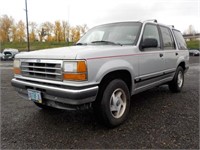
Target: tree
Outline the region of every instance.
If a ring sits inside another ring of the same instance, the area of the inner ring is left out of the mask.
[[[55,41],[59,42],[62,41],[62,29],[60,21],[55,21],[54,29]]]
[[[50,22],[46,22],[42,24],[42,28],[44,29],[45,35],[46,37],[47,35],[46,40],[48,41],[52,41],[53,39],[53,33],[54,25]]]
[[[85,25],[79,26],[81,35],[82,36],[85,34],[88,29],[88,28],[87,24],[83,24]]]
[[[29,31],[30,35],[29,38],[31,42],[38,40],[41,41],[55,41],[59,42],[63,41],[67,42],[71,40],[73,42],[77,42],[80,38],[80,37],[84,35],[88,28],[86,24],[80,25],[78,25],[74,27],[70,27],[69,23],[66,21],[56,21],[53,23],[47,21],[39,25],[38,25],[34,22],[29,22]],[[26,31],[25,29],[26,27],[23,21],[21,20],[16,23],[15,22],[13,18],[6,15],[2,15],[4,16],[0,16],[0,42],[12,42],[10,41],[18,42],[22,42],[26,40]]]
[[[14,22],[14,19],[11,17],[6,16],[8,15],[2,15],[4,16],[0,17],[0,36],[1,34],[0,41],[3,42],[9,42],[11,38],[12,27]]]
[[[195,34],[196,32],[193,25],[190,25],[188,29],[189,34]]]
[[[12,28],[11,26],[12,34],[12,41],[15,42],[17,41],[17,28],[16,24],[13,24]]]
[[[197,32],[194,27],[193,25],[189,25],[188,29],[183,32],[184,35],[188,35],[186,34],[193,35],[197,33]],[[194,39],[191,35],[190,37],[192,37],[188,40],[193,40]]]
[[[189,25],[188,29],[184,31],[184,34],[193,34],[197,33],[193,25]]]
[[[62,37],[63,41],[68,41],[66,39],[70,40],[69,39],[69,31],[70,33],[69,29],[70,29],[69,25],[66,21],[62,21]]]
[[[25,25],[23,21],[21,19],[17,24],[17,29],[16,33],[17,37],[17,41],[21,42],[26,41],[24,40],[26,35],[25,32]]]
[[[39,37],[39,41],[42,42],[43,41],[46,34],[45,35],[45,31],[42,25],[37,29],[37,32]]]
[[[80,38],[80,27],[78,26],[74,27],[72,27],[71,30],[71,36],[72,42],[77,42]]]
[[[37,25],[35,22],[29,22],[30,30],[30,41],[32,42],[36,41],[37,37],[36,33]]]

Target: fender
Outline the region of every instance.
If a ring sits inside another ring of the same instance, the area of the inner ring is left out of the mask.
[[[178,67],[180,63],[184,62],[185,64],[185,68],[188,68],[189,64],[189,57],[187,55],[183,56],[185,55],[181,56],[180,56],[177,61],[176,65],[176,69]]]
[[[98,71],[96,75],[96,82],[100,83],[105,76],[109,73],[114,72],[112,71],[124,70],[129,72],[131,76],[133,90],[134,88],[134,80],[136,76],[136,71],[133,67],[129,62],[122,59],[118,59],[114,60],[111,60],[103,64],[99,70]]]

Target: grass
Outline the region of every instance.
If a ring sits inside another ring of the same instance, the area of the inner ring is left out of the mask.
[[[193,40],[185,42],[187,43],[188,49],[200,49],[200,41],[198,40]]]
[[[31,42],[30,45],[30,50],[33,51],[31,50],[36,50],[50,48],[63,47],[68,46],[73,44],[71,43],[69,43],[69,44],[65,42]],[[26,42],[17,43],[15,42],[7,42],[5,43],[1,43],[0,46],[0,50],[3,51],[3,49],[8,48],[14,48],[19,50],[20,51],[27,51],[28,48],[26,47],[28,47]]]

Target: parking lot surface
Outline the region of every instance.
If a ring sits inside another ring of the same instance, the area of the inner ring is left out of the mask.
[[[34,105],[31,101],[25,100],[19,97],[10,83],[13,76],[12,69],[12,61],[0,62],[1,92],[1,149],[67,149],[71,148],[82,149],[86,148],[95,149],[104,148],[135,149],[142,148],[155,149],[157,148],[162,149],[166,148],[179,149],[199,149],[199,85],[200,81],[199,77],[200,73],[199,57],[190,57],[190,68],[185,77],[185,84],[182,92],[174,94],[169,91],[167,86],[157,87],[142,93],[136,95],[132,97],[130,115],[128,120],[122,125],[113,129],[109,129],[99,124],[96,120],[92,110],[76,111],[56,110],[58,111],[45,111]]]

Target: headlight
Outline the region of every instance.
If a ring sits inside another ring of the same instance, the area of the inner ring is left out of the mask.
[[[86,61],[67,61],[69,62],[64,62],[63,65],[63,69],[64,73],[63,76],[64,80],[75,80],[80,81],[87,80],[87,68]]]
[[[77,63],[79,62],[64,62],[64,72],[77,72]]]
[[[15,59],[13,65],[14,68],[20,68],[20,60],[19,59]]]
[[[20,66],[20,60],[16,59],[15,58],[13,65],[13,70],[14,74],[20,74],[21,73]]]

